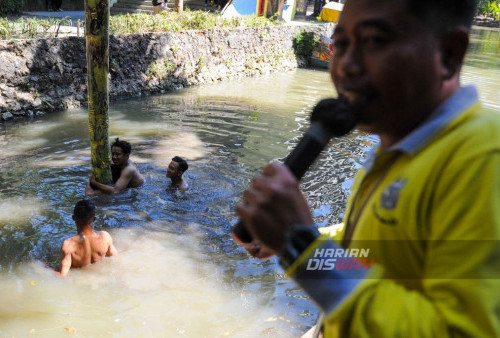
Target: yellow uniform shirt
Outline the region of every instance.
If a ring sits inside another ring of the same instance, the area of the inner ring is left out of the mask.
[[[316,248],[324,246],[325,236],[311,245],[289,272],[306,290],[325,312],[325,336],[357,337],[500,337],[500,199],[500,115],[481,110],[474,87],[465,87],[434,112],[425,122],[399,143],[382,153],[376,151],[356,177],[340,237],[345,248],[368,248],[375,263],[362,281],[351,280],[352,287],[345,286],[345,279],[339,285],[339,273],[321,278],[316,275],[306,283],[309,272],[296,270],[303,269]],[[331,292],[337,299],[329,301],[333,306],[324,303]],[[344,294],[338,296],[338,284]]]

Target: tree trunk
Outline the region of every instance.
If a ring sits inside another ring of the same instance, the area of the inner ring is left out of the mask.
[[[108,107],[109,103],[108,90],[109,52],[109,38],[108,34],[109,24],[109,0],[85,0],[85,24],[88,94],[89,131],[91,148],[91,162],[93,174],[98,182],[105,184],[112,184],[112,177],[110,167],[111,162],[110,160]]]
[[[175,10],[178,14],[179,13],[183,11],[183,0],[175,0]]]

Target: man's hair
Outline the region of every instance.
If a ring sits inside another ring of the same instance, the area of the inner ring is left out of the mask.
[[[111,145],[111,149],[113,147],[119,147],[123,150],[124,154],[130,154],[131,152],[131,145],[129,142],[121,140],[118,138],[116,138],[114,143]]]
[[[178,163],[179,165],[179,167],[178,167],[180,171],[185,172],[187,169],[188,171],[188,165],[187,161],[182,158],[178,156],[176,156],[172,158],[172,161],[174,161]]]
[[[478,0],[405,0],[407,7],[410,12],[429,26],[436,34],[440,35],[444,34],[454,28],[460,26],[470,29],[477,9]]]
[[[74,216],[75,222],[79,225],[86,225],[90,223],[94,217],[95,215],[95,207],[94,203],[90,200],[85,199],[77,202],[75,206],[73,214]]]

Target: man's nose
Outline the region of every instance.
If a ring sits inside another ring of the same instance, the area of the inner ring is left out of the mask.
[[[347,50],[341,55],[334,55],[334,63],[336,60],[337,66],[335,69],[336,73],[342,77],[347,77],[354,78],[359,76],[363,74],[364,70],[363,61],[363,56],[361,51],[353,44],[347,48]]]

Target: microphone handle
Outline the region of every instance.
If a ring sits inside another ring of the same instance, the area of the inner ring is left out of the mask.
[[[300,180],[328,143],[330,139],[334,136],[329,129],[325,128],[323,124],[319,122],[314,122],[307,131],[292,152],[288,155],[284,161],[284,165],[288,167],[297,180]]]
[[[300,180],[334,135],[319,122],[314,122],[299,142],[295,149],[286,157],[284,163],[290,170],[297,180]],[[233,228],[233,234],[240,240],[245,243],[250,243],[252,239],[243,222],[239,221]]]

